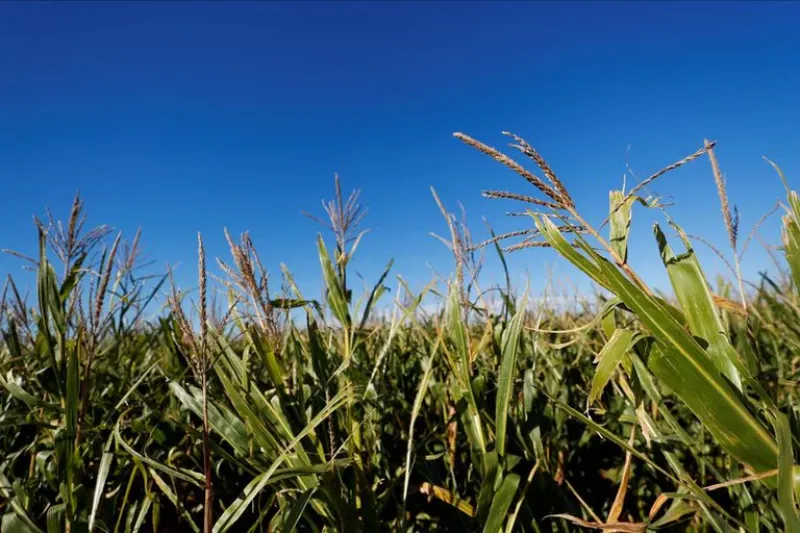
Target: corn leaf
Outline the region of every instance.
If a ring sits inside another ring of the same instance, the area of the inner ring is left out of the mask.
[[[520,475],[513,473],[509,473],[503,480],[499,488],[494,497],[483,531],[486,533],[496,533],[502,530],[503,523],[516,494],[520,481]]]
[[[626,329],[617,329],[613,333],[608,341],[597,356],[598,364],[593,378],[591,388],[587,400],[587,409],[592,406],[600,395],[611,378],[614,371],[634,342],[634,332]]]
[[[505,454],[508,411],[513,395],[514,376],[516,375],[516,366],[517,354],[520,343],[520,335],[526,311],[526,299],[523,297],[514,316],[503,333],[502,352],[502,358],[497,385],[498,389],[496,403],[496,418],[495,422],[496,440],[496,449],[499,456],[503,458]]]
[[[778,498],[781,511],[783,515],[785,531],[787,533],[800,533],[800,517],[797,512],[794,490],[794,473],[793,464],[794,460],[792,448],[792,437],[788,418],[782,412],[775,412],[775,427],[778,439],[779,452],[778,471]]]
[[[613,190],[609,192],[610,214],[609,220],[610,242],[611,246],[623,262],[627,262],[628,243],[632,214],[632,207],[635,201],[635,197],[627,197],[623,190]]]
[[[89,518],[88,529],[90,533],[92,532],[95,524],[97,514],[107,479],[114,456],[113,452],[111,452],[111,446],[114,440],[114,434],[110,434],[106,442],[98,471],[95,486]]]
[[[348,302],[346,297],[345,290],[336,272],[324,242],[322,236],[318,236],[318,249],[319,257],[327,290],[327,300],[334,315],[344,327],[349,328],[351,325]]]
[[[120,431],[120,426],[124,413],[117,422],[114,429],[115,440],[123,449],[136,459],[159,471],[171,476],[191,483],[199,487],[203,487],[204,476],[196,472],[184,469],[176,469],[163,464],[135,451],[122,437]]]
[[[486,453],[487,446],[483,430],[479,411],[472,387],[471,372],[471,355],[468,332],[461,310],[458,291],[455,283],[451,283],[450,288],[448,306],[448,331],[455,347],[455,362],[454,366],[459,387],[454,391],[457,396],[456,401],[463,401],[465,405],[463,411],[466,429],[473,449],[481,455]]]
[[[800,294],[800,227],[798,224],[798,219],[796,215],[786,214],[783,218],[783,228],[782,237],[786,259],[789,265],[796,292]],[[792,190],[792,194],[796,197],[796,193]]]
[[[662,260],[668,272],[674,291],[694,335],[705,340],[709,345],[706,351],[720,372],[726,377],[741,391],[742,382],[734,360],[738,356],[727,338],[722,321],[714,302],[713,297],[698,260],[688,240],[680,229],[675,225],[687,248],[687,252],[676,257],[659,226],[655,224],[654,231]]]
[[[578,243],[585,256],[573,248],[549,219],[536,217],[537,227],[551,245],[580,269],[597,279],[623,301],[638,317],[655,338],[662,349],[661,356],[653,358],[650,364],[656,376],[663,380],[687,405],[704,424],[719,443],[736,458],[759,471],[772,469],[777,461],[777,444],[765,427],[748,409],[733,387],[720,374],[696,339],[689,335],[675,317],[660,302],[624,276],[619,270],[582,241]]]
[[[26,533],[42,533],[30,517],[16,495],[10,491],[12,484],[7,477],[4,472],[7,465],[4,462],[0,467],[0,494],[10,507],[12,512],[5,514],[2,520],[2,531],[8,531]]]
[[[300,497],[289,509],[289,511],[285,519],[278,529],[277,531],[289,533],[295,531],[302,517],[305,510],[309,503],[315,495],[318,487],[314,487],[304,492]]]
[[[256,496],[272,479],[275,473],[300,442],[319,425],[347,402],[352,392],[347,387],[336,394],[309,423],[304,429],[297,434],[273,463],[269,469],[252,480],[245,488],[241,496],[226,509],[214,525],[213,533],[223,533],[232,527],[239,519]]]

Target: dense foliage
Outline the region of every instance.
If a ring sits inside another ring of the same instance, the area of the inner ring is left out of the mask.
[[[800,299],[796,290],[800,273],[800,200],[790,191],[783,228],[787,276],[748,284],[739,278],[711,289],[682,229],[673,226],[687,249],[676,255],[658,227],[655,240],[673,284],[674,299],[657,296],[627,264],[627,236],[634,206],[659,208],[655,199],[612,190],[608,226],[594,229],[578,214],[566,188],[536,152],[519,138],[515,146],[542,169],[544,180],[491,148],[460,134],[460,138],[525,177],[546,199],[489,190],[486,196],[524,201],[549,213],[534,213],[521,246],[550,246],[604,289],[595,298],[557,309],[507,285],[481,291],[470,233],[446,212],[456,274],[415,293],[388,269],[365,295],[352,294],[347,269],[361,237],[357,229],[363,215],[356,194],[343,199],[337,180],[336,198],[325,206],[333,235],[331,251],[320,237],[316,251],[327,290],[322,302],[303,296],[286,270],[281,293],[270,293],[268,276],[248,236],[230,243],[232,260],[218,261],[219,279],[209,275],[200,238],[199,289],[191,301],[164,277],[141,275],[138,234],[128,245],[103,227],[87,231],[77,197],[68,222],[39,221],[40,256],[20,258],[37,271],[34,303],[28,302],[10,279],[0,300],[0,510],[2,531],[366,531],[567,531],[589,527],[608,530],[799,531],[794,489],[794,450],[798,449],[797,364],[800,359]],[[706,154],[712,160],[738,272],[736,229],[710,142],[671,169]],[[506,262],[501,236],[485,244]],[[206,301],[217,289],[228,299],[223,303]],[[425,312],[430,301],[439,302],[439,312]]]

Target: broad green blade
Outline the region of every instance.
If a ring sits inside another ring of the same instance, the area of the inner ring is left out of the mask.
[[[255,443],[266,452],[269,457],[274,458],[277,454],[276,450],[279,450],[282,446],[280,439],[267,427],[266,418],[257,414],[252,405],[244,395],[244,391],[239,389],[220,369],[217,374],[229,400],[239,417],[235,419],[242,422],[244,428],[255,439]],[[193,396],[198,404],[203,393],[198,389]],[[249,439],[237,443],[237,447],[247,448]],[[216,407],[217,402],[209,402]]]
[[[612,264],[583,242],[579,241],[582,250],[588,257],[575,250],[566,240],[556,226],[547,218],[534,217],[543,235],[552,246],[579,268],[594,278],[620,298],[627,307],[633,311],[655,338],[662,349],[661,357],[650,363],[656,375],[666,383],[700,419],[719,443],[736,458],[759,471],[771,470],[777,462],[777,443],[761,422],[753,416],[728,381],[723,378],[697,340],[688,333],[674,315],[656,298],[647,293],[627,278]]]
[[[238,454],[245,457],[249,455],[248,434],[243,422],[235,416],[230,414],[224,414],[218,410],[214,402],[209,402],[208,407],[209,422],[213,430],[229,443]],[[177,382],[171,382],[169,385],[173,393],[185,408],[186,408],[202,419],[202,408],[201,401],[182,387]]]
[[[653,528],[660,528],[669,526],[671,524],[685,520],[689,516],[694,514],[697,512],[696,508],[686,501],[684,500],[676,500],[669,508],[658,520],[651,522],[650,526]]]
[[[87,253],[83,251],[73,263],[69,272],[63,281],[59,290],[60,302],[66,302],[72,291],[77,285],[86,272],[83,268],[83,264],[87,257]]]
[[[168,466],[141,454],[134,450],[122,437],[120,431],[120,424],[124,415],[124,413],[117,422],[114,429],[114,433],[116,441],[123,449],[136,459],[150,466],[155,469],[173,477],[183,480],[202,488],[205,477],[200,473],[184,469],[179,470]]]
[[[370,293],[363,312],[359,327],[363,329],[366,325],[374,306],[380,298],[380,297],[387,289],[384,282],[395,261],[392,258],[389,262]]]
[[[403,504],[406,504],[411,473],[411,460],[413,447],[414,431],[415,423],[420,411],[422,404],[427,393],[434,367],[434,362],[439,346],[438,339],[429,357],[423,361],[422,366],[424,370],[412,408],[409,426],[409,434],[407,448],[403,492]]]
[[[29,393],[17,383],[12,372],[9,370],[6,379],[0,373],[0,382],[6,389],[11,396],[21,401],[32,408],[37,408],[41,407],[53,409],[60,409],[60,407],[54,404],[49,403]]]
[[[471,358],[468,333],[467,328],[465,324],[459,299],[459,292],[455,283],[451,283],[449,289],[448,298],[447,323],[448,333],[454,344],[456,349],[456,370],[459,379],[467,383],[470,381],[471,369]]]
[[[526,310],[526,299],[524,295],[516,312],[503,333],[502,352],[502,359],[497,384],[496,413],[496,451],[501,458],[505,455],[508,409],[513,397],[513,386],[516,373],[516,362],[522,328]]]
[[[800,533],[800,517],[797,512],[794,489],[792,437],[788,418],[782,412],[775,412],[775,427],[778,439],[779,452],[778,473],[778,499],[784,522],[784,532],[789,533]]]
[[[455,346],[455,359],[454,370],[458,385],[453,392],[457,401],[464,400],[465,406],[463,413],[466,430],[473,450],[477,451],[481,455],[486,453],[487,447],[478,407],[472,388],[471,369],[471,354],[468,331],[461,310],[458,289],[455,283],[451,283],[450,287],[447,312],[448,318],[447,326],[449,335]]]
[[[213,533],[223,533],[232,527],[239,519],[246,510],[250,504],[265,486],[272,481],[273,476],[290,454],[294,452],[295,447],[311,432],[338,409],[348,402],[352,391],[348,388],[344,388],[326,404],[325,408],[320,411],[309,423],[305,428],[296,435],[269,469],[252,480],[245,488],[241,496],[225,510],[214,525]]]
[[[63,369],[62,362],[56,355],[56,343],[53,336],[51,325],[51,311],[55,306],[56,310],[59,305],[53,305],[52,301],[57,291],[55,280],[55,274],[47,259],[46,252],[46,238],[40,229],[39,235],[40,245],[40,261],[37,273],[37,293],[39,306],[38,329],[37,334],[43,341],[40,345],[48,359],[52,370],[58,376],[55,381],[60,399],[64,400],[64,385],[62,375]]]
[[[65,481],[68,495],[67,502],[67,520],[72,522],[74,518],[73,514],[76,510],[74,498],[74,486],[76,464],[77,459],[75,453],[75,442],[77,430],[77,422],[79,410],[79,387],[80,375],[78,350],[84,346],[78,331],[77,340],[74,347],[68,351],[67,374],[65,406],[66,432],[64,446],[66,473]]]
[[[105,485],[114,457],[111,447],[114,439],[113,432],[109,437],[105,445],[99,468],[97,474],[97,479],[92,500],[92,505],[89,517],[89,522],[88,529],[90,533],[92,532],[94,527],[97,513],[102,496],[104,491]]]
[[[493,229],[490,227],[489,229],[493,244],[495,250],[501,263],[503,270],[505,282],[505,290],[500,292],[505,305],[504,306],[505,319],[508,321],[513,310],[512,291],[512,285],[507,262],[502,248]]]
[[[270,461],[275,459],[284,446],[284,442],[291,438],[291,431],[287,425],[282,427],[276,424],[276,420],[283,418],[276,416],[268,416],[275,411],[274,406],[259,394],[254,384],[248,384],[249,392],[244,388],[236,386],[222,370],[222,364],[215,367],[218,376],[228,397],[241,419],[237,418],[229,413],[222,417],[239,422],[252,434],[257,444],[263,451],[263,455]],[[309,466],[310,462],[303,449],[299,447],[297,455],[289,459],[290,464],[295,467]],[[212,401],[209,405],[209,419],[212,412],[226,413],[227,407]],[[198,410],[201,403],[202,393],[201,389],[193,389],[194,403]],[[306,488],[317,484],[316,478],[310,477],[303,481],[302,485]],[[240,441],[236,446],[246,448],[249,444],[249,438],[245,441]],[[262,460],[254,460],[254,466],[267,466]],[[221,416],[214,414],[214,421],[219,420]],[[244,455],[252,458],[254,454],[250,453]]]
[[[587,409],[593,405],[604,389],[618,365],[633,344],[634,338],[634,332],[626,329],[616,329],[597,357],[598,362],[592,382],[591,389],[587,399]]]
[[[317,491],[317,486],[304,492],[296,502],[291,507],[289,512],[278,531],[288,533],[295,531],[300,521],[307,506]]]
[[[748,464],[757,472],[773,469],[777,461],[777,444],[771,438],[759,421],[749,412],[726,381],[707,379],[714,367],[709,362],[703,373],[693,371],[694,365],[689,365],[674,346],[668,346],[661,343],[652,350],[648,363],[653,373],[671,389],[694,413],[719,443],[724,448],[735,457]]]
[[[721,318],[715,304],[705,276],[690,243],[680,228],[674,226],[681,236],[687,248],[687,252],[678,256],[674,254],[659,226],[655,224],[654,231],[662,260],[668,272],[674,291],[694,335],[707,341],[709,345],[706,351],[720,372],[726,377],[741,391],[742,382],[734,360],[738,356],[729,341]]]
[[[286,374],[282,366],[278,360],[274,347],[267,340],[260,336],[252,333],[248,328],[246,336],[256,354],[264,361],[273,385],[282,391]]]
[[[133,533],[133,525],[137,515],[136,513],[139,507],[140,502],[141,501],[137,500],[133,502],[133,504],[128,510],[125,520],[125,533]]]
[[[310,356],[312,368],[317,379],[323,386],[327,386],[330,373],[329,370],[329,362],[327,350],[324,347],[321,337],[320,331],[316,321],[312,317],[311,313],[307,313],[307,330],[306,338],[308,345],[308,351]]]
[[[334,315],[344,327],[349,328],[351,324],[349,309],[344,287],[342,285],[331,260],[324,242],[321,235],[318,238],[318,247],[319,257],[327,290],[327,300]]]
[[[0,524],[0,530],[4,532],[17,533],[42,533],[40,529],[35,526],[32,522],[27,522],[17,514],[10,512],[3,515]]]
[[[613,190],[609,192],[610,214],[609,221],[610,243],[611,246],[623,262],[627,262],[627,245],[631,222],[632,214],[632,207],[635,201],[635,197],[627,197],[622,190]]]
[[[0,465],[0,495],[10,505],[12,512],[4,515],[2,523],[3,527],[0,530],[25,533],[42,533],[30,517],[25,510],[18,497],[10,491],[12,484],[4,473],[6,462]]]
[[[488,517],[495,494],[496,490],[496,483],[502,474],[502,470],[498,461],[498,453],[495,451],[489,451],[482,455],[482,474],[481,487],[478,495],[475,513],[475,517],[479,522],[483,521]]]
[[[501,531],[509,509],[515,497],[520,480],[520,475],[513,473],[509,473],[503,480],[499,488],[494,497],[483,531],[486,533],[497,533]]]
[[[782,237],[786,259],[789,265],[796,292],[800,293],[800,226],[798,226],[798,218],[790,214],[783,216],[783,232]]]

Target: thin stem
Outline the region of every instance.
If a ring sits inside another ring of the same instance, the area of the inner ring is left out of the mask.
[[[199,366],[201,382],[202,400],[203,436],[203,460],[205,480],[204,487],[204,533],[211,533],[213,524],[213,493],[209,435],[208,398],[208,384],[207,377],[209,366],[208,361],[207,338],[207,277],[204,246],[201,234],[198,232],[198,258],[200,305],[200,313]]]
[[[213,522],[213,498],[212,475],[210,452],[209,429],[208,407],[207,394],[207,372],[204,370],[201,375],[202,402],[203,418],[203,459],[205,479],[204,490],[204,533],[211,533]]]

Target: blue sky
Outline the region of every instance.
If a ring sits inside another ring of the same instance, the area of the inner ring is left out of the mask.
[[[209,254],[227,256],[222,227],[236,234],[248,228],[271,269],[286,262],[308,294],[319,291],[319,269],[313,242],[319,227],[300,211],[321,212],[320,200],[331,196],[334,172],[339,172],[345,188],[360,188],[369,213],[363,224],[373,230],[363,241],[355,267],[372,281],[390,258],[396,258],[395,271],[420,287],[436,271],[450,271],[449,253],[427,232],[447,232],[428,189],[433,185],[451,209],[463,202],[477,237],[485,236],[482,216],[500,231],[527,223],[503,215],[517,206],[482,199],[479,191],[492,187],[533,194],[522,179],[453,139],[452,132],[461,130],[494,146],[503,146],[502,130],[514,130],[536,146],[570,188],[580,209],[596,223],[606,214],[608,189],[620,186],[627,158],[639,179],[697,149],[705,136],[716,140],[732,201],[740,207],[744,234],[783,192],[778,179],[760,157],[765,154],[780,163],[791,180],[800,170],[799,147],[800,89],[800,3],[575,3],[339,2],[319,3],[9,2],[0,5],[0,177],[3,185],[0,248],[35,251],[35,231],[30,219],[47,205],[64,215],[76,190],[82,193],[91,221],[109,223],[130,236],[141,226],[146,254],[160,262],[181,263],[179,278],[189,285],[195,274],[195,231],[203,231]],[[674,197],[673,216],[688,229],[724,246],[724,233],[708,162],[703,159],[660,180],[652,191]],[[631,263],[657,285],[665,280],[650,229],[656,214],[638,210],[634,216]],[[518,282],[527,271],[539,287],[553,254],[540,250],[512,255],[511,264]],[[750,278],[767,265],[764,254],[755,248],[744,263]],[[19,260],[0,256],[0,275],[21,273]],[[487,281],[499,280],[496,260],[486,264]],[[777,218],[763,233],[774,243],[778,237]],[[721,265],[703,251],[708,270],[717,271]],[[560,262],[556,272],[572,275]]]

